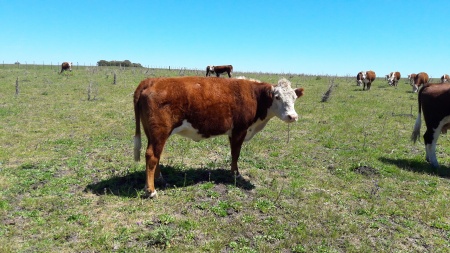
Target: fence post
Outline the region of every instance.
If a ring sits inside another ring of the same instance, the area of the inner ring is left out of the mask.
[[[17,76],[15,90],[15,94],[16,96],[19,95],[19,83],[18,78]]]
[[[116,72],[114,72],[114,78],[113,83],[115,86],[116,82]]]

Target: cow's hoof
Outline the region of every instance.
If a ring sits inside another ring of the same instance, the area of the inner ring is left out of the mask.
[[[155,190],[152,192],[151,192],[147,190],[145,190],[145,195],[144,193],[143,198],[153,198],[157,197],[157,191]]]

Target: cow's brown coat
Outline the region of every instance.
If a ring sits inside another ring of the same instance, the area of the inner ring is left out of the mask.
[[[141,131],[140,126],[141,121],[148,140],[146,155],[146,189],[152,198],[156,193],[153,180],[160,175],[159,160],[166,141],[175,129],[188,121],[201,137],[208,138],[217,135],[228,134],[230,143],[232,156],[231,169],[233,173],[239,174],[237,163],[243,141],[250,130],[256,132],[262,129],[265,123],[249,130],[249,127],[258,121],[269,119],[275,115],[268,115],[268,111],[274,101],[273,88],[271,84],[241,79],[235,79],[196,77],[182,77],[178,78],[151,78],[143,80],[137,88],[134,94],[134,104],[136,124],[135,143],[135,160],[139,160],[140,140]],[[293,96],[299,97],[303,95],[303,88],[297,88]],[[177,134],[189,136],[193,132],[185,132],[181,130]],[[288,120],[293,122],[297,118]]]

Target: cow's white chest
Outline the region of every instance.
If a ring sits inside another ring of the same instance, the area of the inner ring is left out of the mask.
[[[259,120],[254,123],[247,129],[247,133],[244,141],[248,141],[252,139],[254,135],[263,129],[267,123],[269,119],[267,117],[264,121],[260,120]]]

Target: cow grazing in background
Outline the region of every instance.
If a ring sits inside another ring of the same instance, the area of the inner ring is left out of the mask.
[[[409,75],[408,74],[408,78],[410,85],[413,85],[414,83],[414,79],[416,75],[417,74],[413,73]]]
[[[388,78],[388,84],[391,86],[397,86],[398,84],[399,79],[400,81],[401,76],[400,72],[391,72]]]
[[[210,76],[211,74],[215,73],[217,77],[220,77],[220,73],[221,74],[226,72],[228,74],[229,78],[231,78],[231,74],[233,71],[233,67],[232,65],[214,66],[211,65],[206,67],[206,76]]]
[[[364,78],[365,80],[365,71],[362,71],[358,73],[356,77],[357,82],[357,86],[361,86],[363,83]]]
[[[159,163],[164,146],[170,135],[177,134],[198,141],[220,135],[228,135],[231,149],[231,173],[239,175],[237,164],[243,142],[248,141],[257,133],[263,129],[270,119],[275,116],[288,123],[297,121],[298,117],[293,104],[297,98],[303,95],[303,88],[292,89],[289,81],[283,78],[274,86],[267,83],[243,79],[226,78],[186,77],[176,78],[151,78],[143,80],[137,88],[134,94],[135,126],[134,156],[136,161],[140,160],[141,137],[141,122],[148,140],[146,152],[146,191],[151,198],[157,195],[154,184],[155,178],[161,178]]]
[[[370,71],[362,71],[357,74],[357,86],[360,86],[361,84],[365,85],[363,86],[363,90],[366,90],[366,86],[367,86],[367,90],[370,90],[372,82],[376,79],[376,75],[374,71],[368,70]]]
[[[426,154],[426,160],[431,163],[432,166],[439,167],[439,165],[436,156],[436,144],[441,132],[445,134],[450,127],[450,83],[443,83],[441,84],[424,84],[423,88],[419,91],[418,98],[418,115],[415,123],[413,132],[411,137],[412,141],[416,142],[420,134],[421,122],[421,113],[422,111],[427,129],[423,136],[425,144]]]
[[[424,72],[419,72],[414,78],[414,84],[412,86],[413,92],[417,92],[420,86],[429,82],[429,78],[428,74]]]
[[[64,71],[68,71],[66,70],[72,71],[72,62],[63,62],[61,65],[61,69],[60,74]]]
[[[449,75],[445,74],[441,77],[441,83],[444,83],[449,82],[450,78]]]

